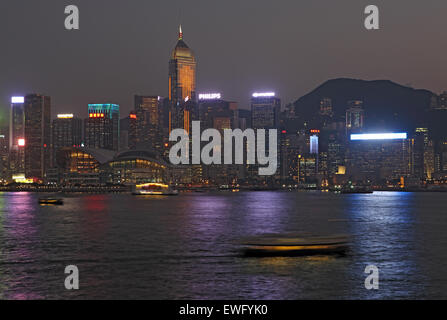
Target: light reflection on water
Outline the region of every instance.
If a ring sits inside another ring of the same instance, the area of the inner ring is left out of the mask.
[[[359,272],[363,271],[366,265],[375,265],[379,267],[382,290],[365,293],[364,297],[372,297],[385,299],[397,296],[401,298],[416,298],[423,294],[423,287],[427,280],[424,275],[419,272],[414,249],[416,244],[415,233],[415,219],[416,215],[414,201],[415,193],[383,192],[376,192],[372,195],[362,194],[350,195],[347,209],[349,216],[350,232],[354,235],[353,250],[360,256],[356,262]],[[405,284],[410,279],[414,282],[410,287]]]
[[[447,219],[444,211],[447,200],[443,194],[385,193],[341,195],[316,192],[250,192],[222,193],[184,194],[177,197],[133,197],[129,195],[72,195],[67,197],[63,207],[40,206],[36,203],[39,195],[30,193],[14,194],[0,194],[0,298],[17,299],[51,298],[226,299],[305,299],[358,298],[363,299],[386,298],[446,298],[447,274],[442,267],[447,261],[445,252]],[[240,256],[236,243],[243,237],[272,233],[292,233],[296,232],[319,234],[352,234],[352,248],[346,257],[324,256],[304,257],[248,258]],[[64,289],[64,267],[69,264],[77,264],[81,273],[81,291],[69,292]],[[365,275],[363,271],[368,263],[380,267],[380,291],[369,291],[364,288]]]

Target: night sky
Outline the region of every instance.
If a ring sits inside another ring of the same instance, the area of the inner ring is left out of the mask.
[[[49,95],[53,98],[53,113],[69,112],[85,117],[88,103],[111,102],[121,104],[122,117],[132,109],[134,94],[159,95],[166,96],[168,92],[168,62],[170,53],[176,43],[179,22],[183,24],[184,40],[195,52],[198,62],[198,92],[222,92],[225,99],[238,101],[243,108],[247,108],[251,92],[258,90],[276,91],[285,104],[295,100],[330,78],[347,77],[371,80],[376,79],[388,79],[402,84],[439,92],[447,89],[447,0],[412,1],[404,0],[339,0],[335,1],[321,0],[227,0],[223,1],[207,0],[187,1],[119,0],[0,0],[0,104],[3,116],[9,105],[9,96],[34,92]],[[365,6],[369,4],[379,5],[382,30],[369,32],[363,26]],[[67,31],[64,27],[64,7],[72,3],[80,8],[80,31]]]

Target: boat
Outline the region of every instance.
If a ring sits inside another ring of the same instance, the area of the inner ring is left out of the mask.
[[[349,186],[351,187],[344,188],[340,190],[340,193],[343,194],[372,194],[373,192],[373,191],[370,187],[364,186]]]
[[[321,255],[344,254],[349,248],[349,237],[345,235],[319,236],[309,236],[289,235],[285,236],[271,235],[248,239],[242,242],[242,251],[245,256],[291,256],[314,255]]]
[[[134,191],[131,193],[134,195],[158,195],[171,196],[178,195],[178,190],[174,190],[168,185],[161,183],[146,183],[144,184],[136,185]]]
[[[64,204],[64,200],[61,198],[39,198],[38,202],[42,205],[62,205]]]

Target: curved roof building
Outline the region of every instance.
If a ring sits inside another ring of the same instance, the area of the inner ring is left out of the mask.
[[[88,175],[97,174],[100,178],[102,183],[125,184],[137,184],[151,182],[161,182],[165,181],[167,172],[168,164],[162,160],[156,158],[156,154],[148,150],[129,150],[117,153],[109,150],[87,148],[69,147],[60,149],[57,155],[57,163],[59,168],[73,179],[73,175],[76,176],[76,182],[83,184],[88,184],[88,181],[82,181],[82,177],[89,177]]]

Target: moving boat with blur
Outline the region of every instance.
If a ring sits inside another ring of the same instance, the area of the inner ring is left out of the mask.
[[[64,200],[61,198],[52,198],[46,197],[44,198],[39,198],[38,203],[41,205],[62,205],[64,204]]]
[[[313,235],[288,235],[284,236],[276,235],[265,235],[267,236],[256,237],[247,239],[241,242],[242,248],[242,252],[247,256],[291,256],[314,255],[344,254],[349,248],[349,237],[345,235],[317,236]]]
[[[156,195],[173,196],[178,195],[178,190],[176,190],[172,189],[169,185],[161,183],[146,183],[144,184],[136,185],[132,193],[134,195]]]

